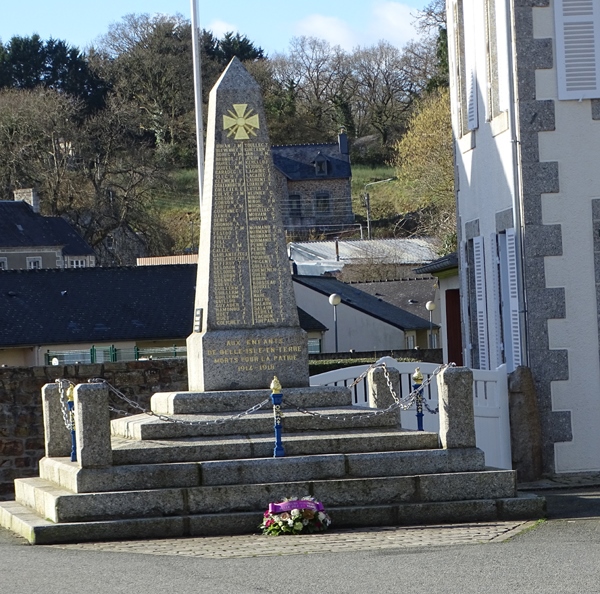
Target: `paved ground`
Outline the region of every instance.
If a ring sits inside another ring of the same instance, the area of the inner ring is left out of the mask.
[[[482,592],[532,594],[600,594],[600,488],[580,488],[544,490],[549,506],[549,520],[539,523],[485,523],[437,526],[329,531],[325,534],[289,537],[248,536],[42,546],[30,546],[10,533],[0,530],[0,594],[62,594],[68,590],[83,594],[171,594],[332,594],[377,593],[478,594]]]
[[[211,558],[243,558],[263,556],[318,554],[357,551],[369,551],[400,548],[473,544],[503,541],[528,528],[534,526],[534,522],[501,522],[410,527],[374,528],[332,531],[326,533],[291,537],[267,537],[259,535],[224,537],[212,537],[78,544],[51,546],[71,550],[85,550]]]

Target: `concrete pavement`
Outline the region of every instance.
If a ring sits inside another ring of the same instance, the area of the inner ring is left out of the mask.
[[[74,545],[33,546],[5,531],[0,531],[0,593],[5,594],[62,594],[69,590],[81,594],[158,593],[259,594],[310,594],[391,593],[465,594],[486,592],[503,593],[600,593],[600,488],[544,490],[549,506],[549,520],[539,523],[481,523],[477,524],[331,531],[321,535],[272,538],[255,535],[244,536]]]

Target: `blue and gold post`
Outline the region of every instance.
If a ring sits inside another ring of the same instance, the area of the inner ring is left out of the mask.
[[[272,389],[271,397],[273,405],[274,423],[275,438],[274,457],[284,457],[284,449],[282,443],[282,420],[283,416],[281,410],[282,396],[281,389],[281,385],[277,377],[275,375],[270,385],[271,391]]]
[[[417,414],[416,412],[417,422],[417,430],[424,431],[423,424],[423,389],[422,385],[423,381],[423,376],[421,372],[419,367],[417,367],[412,377],[413,383],[413,391],[416,391],[416,406]]]
[[[75,416],[74,407],[74,386],[70,383],[67,393],[67,407],[69,416],[69,420],[71,437],[71,455],[70,459],[73,462],[77,461],[76,440]]]

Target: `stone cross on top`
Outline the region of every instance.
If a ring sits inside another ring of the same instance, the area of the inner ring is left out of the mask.
[[[287,254],[277,188],[260,87],[235,57],[210,92],[200,239],[195,306],[194,333],[187,339],[189,391],[207,391],[267,388],[275,374],[284,387],[308,386],[308,360],[306,335],[300,327]]]

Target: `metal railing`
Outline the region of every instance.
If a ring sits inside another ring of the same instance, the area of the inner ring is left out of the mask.
[[[107,347],[99,347],[93,346],[89,349],[61,351],[54,351],[48,350],[44,355],[46,365],[94,364],[95,363],[129,361],[160,359],[187,358],[187,346],[174,345],[167,347],[141,348],[136,346],[124,348],[117,348],[113,345]]]

